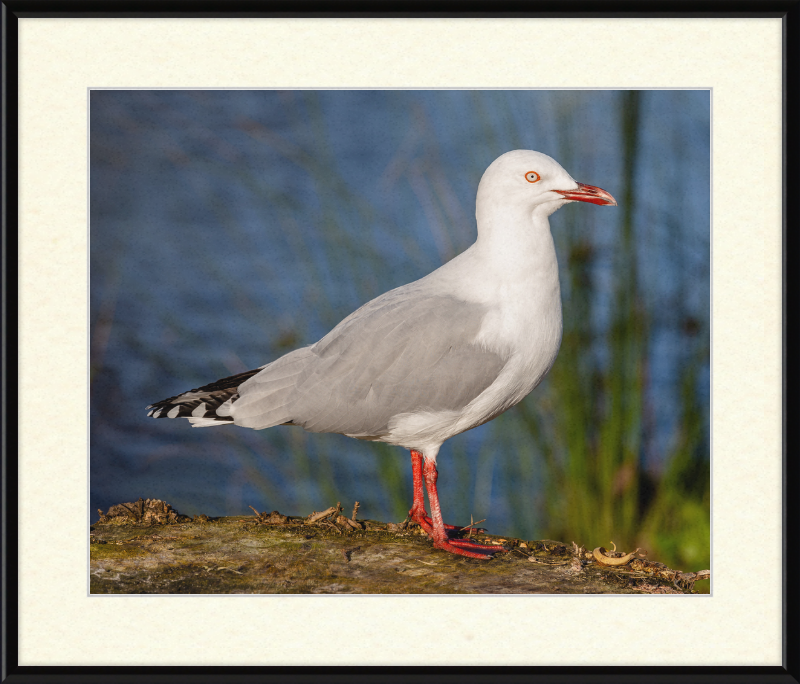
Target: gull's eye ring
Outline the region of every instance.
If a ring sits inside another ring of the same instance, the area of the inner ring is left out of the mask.
[[[537,182],[542,178],[537,172],[533,171],[529,171],[525,173],[525,177],[528,182],[533,183]]]

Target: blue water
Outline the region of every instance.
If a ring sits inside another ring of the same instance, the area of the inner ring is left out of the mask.
[[[146,420],[144,407],[153,401],[265,363],[298,346],[312,343],[359,305],[385,291],[425,275],[466,248],[475,239],[474,198],[483,169],[500,154],[514,148],[536,149],[555,157],[579,181],[602,187],[618,196],[624,173],[620,125],[621,92],[609,91],[93,91],[91,98],[91,511],[141,496],[165,499],[182,512],[217,515],[249,512],[248,505],[295,515],[360,500],[362,517],[398,519],[410,505],[410,469],[405,451],[286,427],[257,432],[236,428],[191,429],[187,421]],[[674,433],[678,409],[677,378],[708,340],[710,252],[710,100],[705,91],[650,91],[643,94],[635,192],[638,268],[645,303],[654,313],[648,348],[653,429],[643,458],[649,468],[660,468]],[[515,480],[518,458],[537,459],[526,443],[511,452],[496,431],[513,432],[513,413],[450,441],[442,451],[440,489],[447,519],[490,518],[490,528],[532,537],[540,527],[537,480]],[[598,331],[607,326],[621,213],[588,205],[569,205],[550,219],[559,252],[565,310],[571,303],[565,275],[565,235],[583,235],[594,250],[592,277],[598,300],[591,311]],[[708,374],[699,390],[708,420]],[[546,383],[525,401],[534,403],[546,394]],[[686,332],[688,320],[696,321],[701,333]],[[590,351],[604,358],[602,344]]]

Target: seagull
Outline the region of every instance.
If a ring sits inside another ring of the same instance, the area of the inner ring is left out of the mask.
[[[410,450],[413,476],[413,502],[408,516],[432,538],[434,547],[468,558],[487,559],[505,548],[461,538],[468,528],[444,524],[437,489],[437,454],[445,440],[487,422],[517,404],[541,382],[556,360],[562,336],[562,312],[557,259],[548,216],[570,201],[615,206],[617,201],[605,190],[577,182],[552,158],[534,150],[514,150],[499,156],[485,171],[478,186],[476,202],[477,240],[471,247],[423,278],[389,291],[358,308],[316,343],[291,352],[256,369],[234,375],[149,405],[147,415],[156,418],[187,418],[194,427],[234,425],[258,430],[281,425],[300,426],[310,432],[343,434],[357,439],[383,442]],[[430,504],[430,517],[424,504],[423,479]]]

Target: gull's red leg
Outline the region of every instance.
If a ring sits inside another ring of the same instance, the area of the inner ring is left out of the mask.
[[[433,531],[427,533],[432,537],[435,547],[456,554],[479,559],[488,559],[494,553],[507,550],[502,547],[485,545],[461,539],[449,539],[444,525],[438,497],[437,486],[438,472],[434,461],[424,460],[423,473],[430,503]]]
[[[423,455],[418,451],[412,449],[411,453],[413,480],[413,502],[408,514],[410,519],[418,524],[431,536],[433,532],[431,524],[431,520],[427,515],[424,502],[422,468],[423,470]]]
[[[412,448],[411,453],[413,480],[413,502],[408,514],[410,519],[420,525],[429,535],[433,535],[432,521],[425,508],[423,489],[423,457],[422,453]],[[452,525],[444,524],[445,530],[459,532],[465,528]],[[481,528],[473,528],[473,532],[478,532]]]

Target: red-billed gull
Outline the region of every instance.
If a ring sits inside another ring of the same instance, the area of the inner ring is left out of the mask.
[[[261,367],[149,405],[149,417],[187,418],[196,427],[234,425],[256,429],[295,424],[313,432],[329,432],[406,447],[411,451],[415,497],[408,515],[432,537],[435,548],[482,560],[503,549],[459,538],[463,528],[444,525],[436,487],[438,451],[445,440],[486,422],[518,403],[540,383],[555,361],[563,332],[557,258],[547,217],[572,200],[614,206],[616,200],[605,190],[576,182],[553,158],[535,151],[514,150],[499,157],[486,169],[478,188],[476,204],[478,239],[469,249],[421,279],[385,293],[353,312],[317,343],[291,352]],[[423,479],[428,493],[432,516],[424,510]]]

